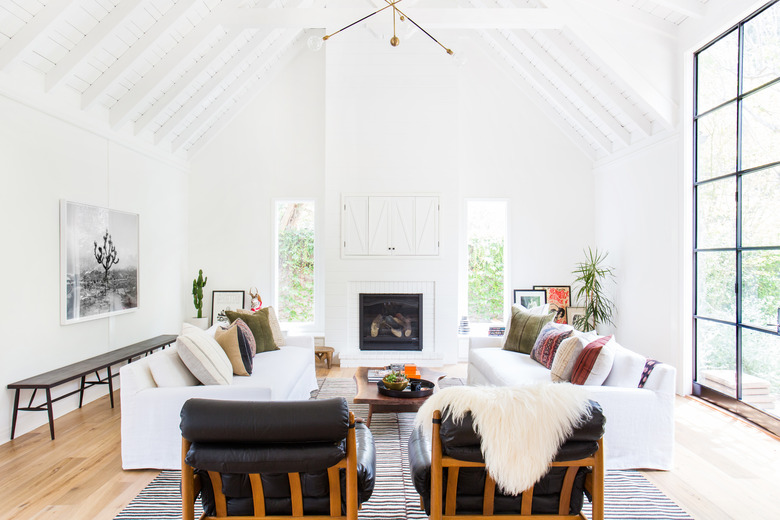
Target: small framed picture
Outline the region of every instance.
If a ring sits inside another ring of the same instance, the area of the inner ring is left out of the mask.
[[[241,290],[233,290],[231,291],[212,291],[212,301],[211,324],[218,323],[222,325],[228,325],[229,321],[225,313],[226,310],[236,310],[244,308],[245,300],[245,291]]]
[[[523,289],[515,289],[514,294],[513,303],[521,305],[526,308],[530,308],[544,305],[547,301],[547,296],[545,290]]]
[[[539,290],[544,290],[546,293],[547,301],[550,305],[550,311],[556,311],[555,322],[566,324],[567,322],[567,310],[571,302],[571,290],[570,286],[558,286],[534,285],[532,289]]]
[[[585,316],[585,307],[568,307],[567,312],[567,324],[574,326],[574,321],[576,316]]]

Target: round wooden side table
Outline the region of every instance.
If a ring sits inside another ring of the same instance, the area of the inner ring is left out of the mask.
[[[322,361],[324,360],[328,369],[332,368],[331,367],[332,361],[332,356],[334,351],[334,347],[322,346],[315,346],[315,355],[318,360]]]

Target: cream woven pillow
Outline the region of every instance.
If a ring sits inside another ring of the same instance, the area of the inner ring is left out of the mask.
[[[553,382],[566,382],[570,381],[574,365],[582,350],[587,344],[586,340],[578,336],[574,336],[564,340],[557,349],[551,368],[551,378]]]
[[[194,326],[185,323],[182,328],[182,333],[176,340],[177,351],[182,361],[193,375],[204,385],[228,385],[232,383],[233,369],[230,361],[225,352],[215,339],[211,337],[204,331]]]

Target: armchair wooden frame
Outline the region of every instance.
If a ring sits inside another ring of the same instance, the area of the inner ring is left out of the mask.
[[[494,514],[494,505],[496,482],[487,474],[483,495],[483,515],[456,515],[456,500],[459,469],[463,467],[485,467],[484,463],[465,461],[443,455],[440,435],[441,413],[438,409],[433,413],[431,465],[431,520],[481,520],[487,517],[498,517],[502,520],[519,520],[523,519],[544,520],[588,520],[581,512],[576,515],[568,514],[572,490],[576,474],[580,467],[592,467],[592,472],[586,476],[585,487],[592,495],[592,520],[604,520],[604,466],[603,439],[599,439],[597,452],[590,457],[570,461],[552,462],[551,467],[567,467],[562,488],[557,515],[542,514],[532,515],[533,486],[522,493],[521,514]],[[443,471],[446,467],[448,472],[446,495],[443,495]]]
[[[216,516],[201,515],[200,520],[213,520],[227,518],[234,520],[290,520],[294,519],[311,520],[357,520],[358,507],[357,484],[357,455],[354,414],[350,411],[346,448],[346,456],[336,464],[327,468],[330,494],[330,515],[304,515],[300,474],[296,472],[288,473],[292,505],[292,515],[266,515],[263,487],[260,474],[249,474],[253,496],[254,516],[227,516],[226,498],[222,491],[222,480],[219,472],[208,472],[215,498]],[[199,476],[194,473],[194,468],[185,463],[185,457],[192,443],[183,437],[182,442],[182,502],[183,520],[194,520],[194,501],[203,486]],[[346,468],[346,515],[341,515],[341,490],[339,472],[341,468]]]

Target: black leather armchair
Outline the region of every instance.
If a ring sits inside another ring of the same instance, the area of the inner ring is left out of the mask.
[[[460,515],[506,517],[516,519],[543,515],[547,519],[584,519],[581,513],[585,492],[591,498],[593,520],[603,520],[603,503],[604,471],[602,439],[606,420],[598,403],[590,401],[590,416],[561,447],[547,474],[533,486],[516,496],[502,494],[484,468],[484,460],[480,448],[480,436],[474,431],[471,415],[467,413],[462,422],[455,423],[445,412],[443,420],[440,410],[434,413],[430,439],[418,427],[409,438],[409,457],[414,485],[421,497],[421,506],[433,520],[454,520]]]
[[[358,507],[372,495],[375,479],[375,449],[371,432],[362,424],[356,424],[344,398],[313,401],[253,402],[189,399],[181,410],[182,452],[182,488],[183,520],[192,520],[194,516],[194,500],[201,494],[206,519],[239,516],[258,519],[284,515],[292,518],[357,520]]]

